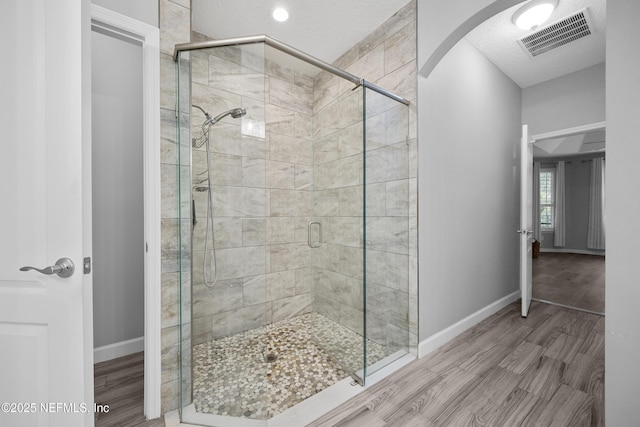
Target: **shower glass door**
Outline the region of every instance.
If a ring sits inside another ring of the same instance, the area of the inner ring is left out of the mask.
[[[179,348],[162,348],[166,366],[180,354],[180,409],[182,422],[206,425],[228,425],[237,422],[229,418],[249,418],[259,425],[351,375],[362,385],[368,375],[408,351],[408,261],[409,257],[407,107],[391,98],[353,83],[260,41],[226,45],[221,40],[216,47],[180,52],[177,60],[178,96],[177,146],[165,143],[164,150],[176,150],[176,163],[162,166],[175,169],[179,177],[179,207],[165,210],[164,253],[169,253],[171,232],[176,236],[179,266],[163,263],[163,280],[175,280],[180,294],[180,322],[176,330],[167,326],[162,339],[173,340],[171,333],[179,333]],[[165,121],[175,113],[167,110]]]
[[[365,195],[364,234],[365,260],[365,346],[366,350],[365,365],[365,376],[373,373],[409,352],[409,259],[412,249],[409,232],[411,221],[409,194],[410,179],[409,162],[409,106],[367,87],[364,96],[365,168],[364,181]]]
[[[353,374],[363,378],[364,358],[363,237],[363,90],[332,75],[323,76],[319,68],[260,43],[207,48],[179,54],[179,90],[181,197],[179,221],[181,241],[181,410],[184,423],[227,424],[230,417],[267,420]]]
[[[270,405],[273,401],[271,374],[274,366],[269,360],[274,344],[274,336],[269,326],[273,320],[268,288],[270,249],[267,240],[267,223],[270,216],[269,191],[267,185],[268,144],[265,128],[265,67],[264,44],[256,43],[239,46],[226,46],[181,53],[179,63],[186,71],[180,73],[180,94],[180,117],[190,131],[187,158],[190,174],[183,174],[181,188],[182,208],[180,225],[184,251],[181,272],[182,293],[181,298],[181,409],[183,422],[216,424],[222,422],[215,417],[241,417],[263,420],[268,418]]]
[[[364,377],[364,308],[363,265],[364,254],[362,242],[364,226],[363,219],[364,176],[363,125],[363,89],[324,72],[316,80],[316,89],[321,95],[318,99],[314,116],[313,163],[313,220],[309,227],[311,254],[313,269],[313,322],[311,332],[314,342],[339,365],[346,375],[351,375],[362,385]]]

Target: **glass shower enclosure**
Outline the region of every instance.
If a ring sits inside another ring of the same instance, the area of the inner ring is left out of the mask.
[[[223,426],[231,417],[260,420],[267,426],[268,420],[349,377],[364,385],[369,375],[409,352],[409,192],[408,101],[267,36],[176,45],[177,101],[180,210],[180,409],[183,422]]]

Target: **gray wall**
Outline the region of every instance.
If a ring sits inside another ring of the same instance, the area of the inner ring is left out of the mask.
[[[92,0],[92,3],[133,18],[146,23],[155,27],[158,27],[159,14],[159,0]],[[189,0],[185,1],[189,4]]]
[[[418,113],[420,142],[419,159],[420,253],[419,323],[420,341],[518,289],[518,240],[515,231],[518,227],[519,180],[518,176],[519,142],[521,135],[521,89],[467,42],[463,40],[454,47],[435,68],[428,78],[418,77],[420,103]]]
[[[142,144],[143,140],[142,91],[142,47],[92,31],[92,174],[93,208],[94,346],[99,347],[144,336],[144,276],[143,195]]]
[[[575,251],[587,251],[596,254],[603,254],[604,252],[587,248],[588,215],[589,209],[591,163],[590,159],[603,156],[600,154],[559,159],[544,159],[541,163],[542,168],[555,168],[557,160],[562,160],[566,161],[565,172],[565,247],[558,248],[568,252]],[[554,231],[542,231],[541,249],[553,249]]]
[[[640,249],[636,237],[640,232],[640,197],[629,198],[629,194],[635,194],[640,175],[636,160],[640,155],[640,147],[637,143],[637,118],[640,114],[640,82],[635,71],[640,68],[640,53],[636,45],[640,32],[636,22],[640,12],[640,3],[621,0],[609,0],[607,4],[607,51],[606,106],[608,146],[607,151],[607,211],[606,310],[607,314],[605,347],[606,355],[606,424],[615,426],[634,425],[637,420],[637,403],[640,399],[640,367],[636,362],[640,357],[640,331],[637,320],[637,307],[629,301],[640,300],[640,289],[637,279],[640,275]],[[437,62],[457,39],[489,17],[519,2],[519,0],[456,0],[445,3],[429,0],[421,3],[418,9],[419,33],[418,64],[421,76],[428,76]],[[422,121],[418,124],[421,140],[424,127]],[[421,251],[427,237],[420,235]],[[421,300],[420,309],[423,314],[426,305]],[[421,294],[428,291],[421,282]],[[420,274],[423,283],[426,271]],[[419,78],[419,84],[423,85],[425,79]],[[425,336],[421,328],[421,337]]]
[[[535,134],[563,129],[598,122],[605,121],[605,62],[591,67],[542,83],[522,89],[522,123],[529,125],[530,134]]]
[[[637,73],[640,68],[640,51],[637,47],[637,41],[640,37],[640,29],[637,25],[637,19],[640,15],[640,3],[623,0],[608,0],[607,5],[607,78],[606,82],[607,150],[607,203],[606,314],[605,366],[606,374],[605,402],[606,424],[612,426],[630,426],[638,423],[638,404],[640,397],[640,332],[636,302],[640,299],[640,248],[637,237],[640,233],[640,199],[637,195],[640,176],[637,160],[640,156],[637,121],[640,116],[640,80]]]

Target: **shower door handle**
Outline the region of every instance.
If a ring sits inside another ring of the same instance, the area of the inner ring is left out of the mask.
[[[322,225],[320,222],[314,221],[310,221],[308,224],[308,246],[312,248],[319,248],[322,244]],[[318,239],[316,242],[312,242],[311,233],[312,225],[317,225],[318,227]]]
[[[75,268],[74,264],[71,259],[67,258],[60,258],[53,266],[49,266],[42,269],[36,268],[37,267],[25,266],[20,268],[20,271],[25,271],[34,270],[42,274],[49,275],[56,274],[62,278],[67,278],[72,276],[74,272]]]

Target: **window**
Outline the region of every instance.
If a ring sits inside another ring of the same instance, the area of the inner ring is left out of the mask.
[[[552,230],[554,225],[554,203],[555,199],[554,195],[555,183],[555,169],[541,169],[539,186],[540,192],[539,196],[540,202],[540,221],[541,229],[546,230]]]

